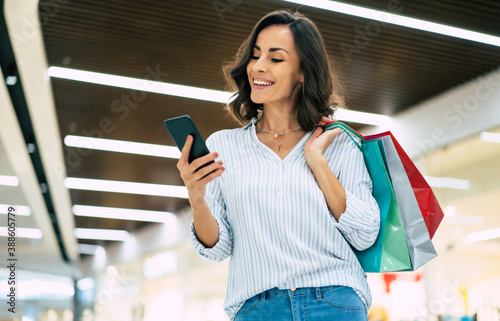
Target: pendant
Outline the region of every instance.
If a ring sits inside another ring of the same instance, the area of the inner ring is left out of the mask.
[[[279,143],[278,152],[280,151],[280,147],[281,145]]]
[[[278,133],[276,132],[274,135],[274,137],[278,137]]]

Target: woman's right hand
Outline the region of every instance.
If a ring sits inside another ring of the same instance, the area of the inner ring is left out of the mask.
[[[193,160],[189,165],[188,158],[193,140],[193,136],[189,135],[181,152],[181,156],[177,164],[177,168],[179,169],[181,178],[183,179],[184,183],[188,190],[189,198],[191,205],[203,202],[206,190],[205,185],[223,173],[225,169],[223,165],[222,161],[218,161],[199,169],[200,167],[209,162],[215,160],[219,155],[215,152],[211,153]]]

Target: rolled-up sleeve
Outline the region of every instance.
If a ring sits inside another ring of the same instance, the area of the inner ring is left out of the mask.
[[[372,194],[373,185],[364,161],[363,154],[351,140],[347,138],[344,157],[339,177],[339,180],[345,190],[346,196],[346,209],[336,224],[336,226],[342,233],[352,246],[358,250],[364,250],[371,246],[375,241],[379,231],[380,225],[380,210]]]
[[[219,227],[219,240],[213,247],[209,248],[206,247],[198,240],[194,226],[194,222],[192,220],[190,230],[191,238],[195,251],[201,255],[211,260],[219,262],[227,258],[232,254],[233,244],[232,230],[227,219],[227,211],[224,199],[219,182],[220,177],[217,177],[206,185],[206,192],[204,198],[213,216],[217,222]],[[211,140],[209,136],[206,143],[210,151],[213,151],[210,147]]]

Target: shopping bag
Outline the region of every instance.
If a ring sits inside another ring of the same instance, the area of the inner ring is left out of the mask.
[[[431,239],[432,239],[436,231],[444,216],[443,212],[431,188],[409,157],[394,137],[391,132],[385,132],[383,133],[364,137],[369,140],[386,136],[390,136],[407,175],[410,181],[414,193]]]
[[[360,251],[352,248],[365,272],[387,272],[408,270],[412,270],[412,265],[401,215],[391,182],[383,159],[378,142],[367,142],[363,137],[346,125],[342,123],[337,122],[329,125],[327,129],[340,128],[346,132],[363,154],[366,166],[373,183],[373,195],[380,209],[380,228],[379,233],[374,243],[370,248]],[[360,145],[352,136],[358,137],[361,143]]]
[[[385,160],[387,167],[389,176],[393,185],[396,198],[400,209],[413,269],[415,270],[433,258],[437,256],[424,220],[410,182],[398,153],[390,136],[384,136],[371,140],[379,143],[380,148],[384,150]]]

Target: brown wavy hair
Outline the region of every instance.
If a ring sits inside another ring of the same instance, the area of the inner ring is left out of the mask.
[[[291,30],[300,61],[300,67],[304,75],[304,94],[300,93],[300,105],[297,109],[297,121],[304,130],[309,131],[319,122],[322,116],[332,117],[336,107],[344,107],[344,90],[334,71],[332,61],[325,48],[323,39],[315,23],[299,12],[292,13],[286,10],[278,10],[269,13],[256,24],[251,34],[240,47],[232,61],[223,63],[223,70],[227,85],[229,91],[235,92],[232,101],[225,106],[227,113],[240,124],[244,125],[263,109],[262,104],[256,104],[250,99],[251,89],[246,69],[251,59],[258,34],[267,27],[274,25],[287,25]]]

